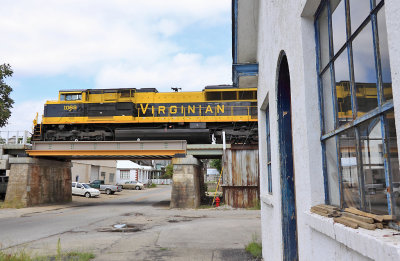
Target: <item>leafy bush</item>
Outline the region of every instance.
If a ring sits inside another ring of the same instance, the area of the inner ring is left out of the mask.
[[[247,245],[246,244],[245,250],[249,253],[255,258],[260,259],[262,258],[262,245],[257,239],[257,237],[254,233],[252,241]]]

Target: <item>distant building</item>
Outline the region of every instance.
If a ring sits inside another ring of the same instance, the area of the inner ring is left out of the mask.
[[[121,184],[122,184],[128,181],[138,181],[144,183],[148,183],[149,179],[150,179],[150,175],[153,169],[151,166],[142,166],[138,164],[128,160],[121,160],[117,161],[117,174],[116,183]]]
[[[219,177],[219,173],[220,174],[218,170],[214,168],[207,168],[206,181],[217,181]]]
[[[116,184],[116,179],[115,175],[116,171],[116,160],[73,160],[72,163],[71,173],[72,175],[71,177],[73,182],[76,181],[83,183],[88,183],[94,180],[104,180],[108,184]]]

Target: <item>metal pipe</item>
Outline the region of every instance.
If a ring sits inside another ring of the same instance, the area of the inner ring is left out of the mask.
[[[24,131],[23,140],[23,144],[26,144],[27,142],[27,131]]]
[[[226,147],[226,140],[225,131],[222,131],[222,135],[223,145],[223,150],[225,153]]]

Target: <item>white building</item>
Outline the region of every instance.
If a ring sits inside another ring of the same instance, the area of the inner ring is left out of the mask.
[[[117,174],[116,181],[117,179],[117,184],[122,184],[128,181],[138,181],[144,183],[148,183],[149,177],[150,179],[150,174],[153,168],[149,166],[142,166],[128,160],[121,160],[117,161]]]
[[[333,220],[310,213],[310,208],[317,204],[326,203],[344,208],[350,206],[372,213],[393,215],[397,221],[389,224],[394,227],[400,219],[400,200],[398,190],[400,179],[397,147],[400,143],[395,131],[400,127],[400,12],[400,0],[233,0],[233,39],[234,81],[240,87],[246,87],[245,76],[258,77],[260,175],[263,255],[266,260],[400,260],[400,237],[392,234],[398,231],[388,229],[371,231],[360,228],[356,230],[333,222]],[[244,68],[258,61],[258,73],[253,69],[249,75]]]

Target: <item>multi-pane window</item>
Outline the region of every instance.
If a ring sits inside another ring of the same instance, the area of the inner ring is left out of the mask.
[[[321,112],[321,137],[323,152],[326,199],[327,203],[344,207],[352,206],[368,212],[380,214],[391,214],[400,217],[400,176],[397,149],[397,138],[394,120],[391,73],[390,68],[385,17],[384,0],[323,0],[315,16],[315,24],[317,39],[317,66],[319,81]]]
[[[271,154],[270,135],[270,128],[269,109],[269,105],[266,110],[266,129],[267,147],[267,160],[268,186],[268,193],[271,194],[272,194],[272,183],[271,164]]]
[[[129,180],[130,178],[130,170],[120,170],[120,179]]]
[[[114,173],[110,173],[109,176],[109,181],[110,183],[114,183]]]

